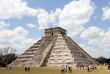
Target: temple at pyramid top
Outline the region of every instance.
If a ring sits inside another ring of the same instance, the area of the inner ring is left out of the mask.
[[[66,30],[63,29],[59,27],[54,27],[56,28],[51,28],[45,29],[45,36],[43,36],[37,41],[28,49],[23,53],[15,60],[10,64],[7,66],[16,67],[26,67],[24,66],[34,67],[51,66],[60,66],[66,64],[72,65],[83,64],[84,66],[93,65],[98,65],[98,62],[94,59],[86,52],[75,42],[69,37],[66,34]]]
[[[62,28],[58,27],[53,28],[45,29],[45,36],[49,36],[63,34],[61,35],[66,35],[66,30]]]

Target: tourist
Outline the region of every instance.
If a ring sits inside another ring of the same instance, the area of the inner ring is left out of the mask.
[[[25,71],[27,71],[27,67],[25,67]]]
[[[82,63],[81,67],[83,68],[84,71],[84,65]]]
[[[87,67],[87,71],[90,72],[92,71],[93,67],[94,66],[90,65]]]
[[[25,71],[30,71],[30,67],[25,67]]]
[[[62,73],[67,72],[72,72],[72,67],[71,66],[67,64],[68,65],[61,65],[61,71]]]
[[[69,64],[65,65],[65,71],[68,72],[69,70],[69,65],[67,65]]]
[[[61,71],[62,73],[65,72],[65,66],[63,65],[61,65]]]
[[[30,67],[27,67],[27,71],[30,71]]]
[[[72,72],[72,67],[70,65],[68,68],[69,72]]]
[[[90,67],[88,65],[87,70],[89,73],[90,71]]]
[[[110,70],[110,63],[108,66],[108,70]]]

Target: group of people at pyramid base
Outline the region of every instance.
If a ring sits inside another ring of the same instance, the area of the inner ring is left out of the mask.
[[[66,64],[67,65],[61,65],[61,72],[72,72],[72,67],[70,65]]]

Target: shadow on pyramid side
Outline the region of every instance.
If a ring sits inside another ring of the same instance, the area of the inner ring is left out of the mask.
[[[53,28],[45,29],[45,36],[41,37],[41,39],[39,40],[32,46],[27,50],[19,57],[10,64],[7,66],[14,67],[24,67],[26,66],[33,67],[50,66],[60,66],[64,64],[76,65],[76,64],[80,63],[86,66],[89,65],[98,65],[98,62],[94,59],[88,54],[77,44],[69,37],[66,34],[66,30],[63,29],[59,27],[55,27],[57,28]]]

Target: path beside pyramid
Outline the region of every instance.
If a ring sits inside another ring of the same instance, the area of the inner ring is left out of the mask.
[[[63,29],[59,27],[55,27],[57,28],[53,28],[45,29],[45,36],[44,36],[39,40],[32,46],[27,50],[18,58],[10,64],[7,66],[16,67],[24,67],[26,66],[33,67],[50,66],[61,66],[62,64],[66,64],[75,65],[79,63],[82,63],[84,65],[89,65],[93,64],[96,65],[99,63],[88,54],[77,44],[69,37],[66,34],[66,30]]]

